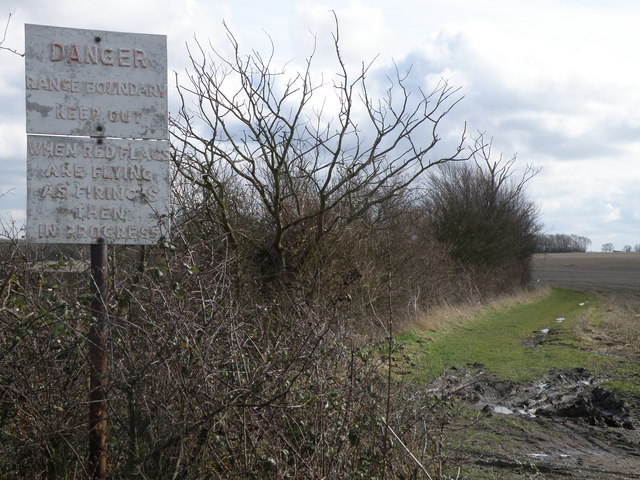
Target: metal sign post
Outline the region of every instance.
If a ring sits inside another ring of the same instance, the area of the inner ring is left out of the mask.
[[[70,243],[91,245],[91,285],[95,295],[90,308],[92,321],[88,337],[90,372],[89,410],[89,468],[92,479],[107,479],[107,434],[108,420],[107,389],[109,374],[108,354],[107,267],[107,244],[153,244],[168,234],[170,208],[166,36],[77,29],[25,24],[26,119],[28,138],[27,169],[27,239],[34,243]]]
[[[108,374],[108,337],[106,300],[108,259],[106,242],[100,240],[99,244],[91,245],[91,274],[94,292],[94,297],[91,304],[92,323],[88,335],[88,344],[90,364],[89,419],[89,463],[91,471],[91,478],[102,480],[107,478],[107,431],[108,423],[107,400]]]

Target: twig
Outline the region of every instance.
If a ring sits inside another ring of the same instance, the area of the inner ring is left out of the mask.
[[[10,12],[7,20],[4,31],[3,36],[1,41],[0,39],[0,50],[6,50],[19,56],[24,57],[26,53],[19,53],[17,50],[2,46],[5,42],[8,29],[13,12]]]
[[[432,478],[426,469],[422,464],[413,454],[403,442],[400,438],[395,432],[390,425],[389,426],[383,416],[382,419],[386,426],[388,430],[394,437],[405,451],[418,466],[421,470],[426,476],[429,480],[433,480]]]

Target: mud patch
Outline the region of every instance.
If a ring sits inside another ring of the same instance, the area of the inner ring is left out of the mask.
[[[500,380],[480,372],[476,373],[454,370],[443,378],[445,384],[441,387],[485,413],[508,414],[518,414],[529,417],[543,416],[548,417],[557,417],[570,420],[585,422],[590,425],[635,430],[637,421],[633,419],[629,403],[618,394],[595,384],[591,375],[584,367],[570,370],[554,372],[533,383],[518,383],[506,380]]]
[[[467,369],[452,369],[432,384],[431,388],[476,410],[479,420],[470,428],[468,445],[458,451],[461,464],[473,463],[473,469],[509,470],[509,478],[528,478],[531,472],[544,472],[544,478],[574,478],[587,479],[640,478],[640,434],[636,427],[640,425],[636,398],[624,398],[619,394],[606,389],[594,379],[588,370],[583,368],[552,372],[534,382],[516,382],[498,379],[481,371],[483,366],[475,364]],[[527,475],[521,468],[527,464]],[[496,438],[502,439],[496,448]]]
[[[589,392],[580,390],[563,395],[551,402],[547,406],[537,409],[536,414],[552,417],[556,416],[582,420],[591,425],[605,425],[610,427],[634,430],[635,426],[630,417],[629,405],[617,394],[600,387],[596,387]]]

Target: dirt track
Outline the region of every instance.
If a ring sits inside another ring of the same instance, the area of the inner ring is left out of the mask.
[[[533,280],[542,284],[569,288],[601,294],[629,295],[640,298],[640,253],[564,253],[556,254],[535,255],[533,262]]]
[[[468,404],[489,414],[479,420],[475,430],[481,435],[472,435],[475,452],[465,451],[456,459],[476,473],[464,478],[483,479],[559,479],[572,478],[588,480],[640,479],[640,398],[631,395],[624,398],[603,390],[609,400],[595,415],[582,415],[596,405],[597,382],[589,377],[588,364],[582,370],[554,372],[532,384],[501,382],[477,372],[455,372],[440,380],[451,383],[452,390]],[[533,264],[533,282],[599,294],[608,297],[610,315],[622,315],[637,319],[640,308],[640,253],[574,253],[535,256]],[[640,337],[640,326],[634,321],[625,324],[621,332],[612,329],[599,331],[600,351],[604,354],[624,358],[640,367],[637,341]],[[607,423],[606,414],[610,414],[619,406],[627,424]],[[533,416],[519,415],[517,411],[543,401],[545,406]],[[498,444],[481,440],[487,433],[501,439]],[[499,405],[501,412],[495,413],[488,406]],[[471,389],[460,389],[460,383],[472,385]],[[503,411],[514,413],[505,416]],[[542,392],[538,385],[545,385]]]

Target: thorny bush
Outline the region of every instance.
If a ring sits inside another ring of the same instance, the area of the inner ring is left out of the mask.
[[[418,411],[437,406],[432,398],[408,403],[400,390],[394,392],[392,415],[388,418],[385,379],[381,374],[384,348],[344,340],[350,318],[335,300],[310,306],[307,299],[292,298],[257,304],[249,292],[260,285],[242,285],[242,294],[234,294],[233,278],[227,273],[233,260],[209,262],[203,257],[195,261],[194,250],[201,254],[210,247],[203,245],[196,249],[148,248],[144,257],[137,248],[117,248],[110,259],[112,294],[109,299],[111,341],[109,391],[109,465],[112,478],[420,478],[417,467],[387,428],[387,424],[427,467],[436,460],[439,440],[430,436],[430,428],[416,417]],[[59,261],[37,270],[37,263],[24,261],[30,253],[24,245],[3,245],[3,271],[12,273],[2,278],[0,366],[0,473],[3,478],[87,478],[86,332],[92,319],[83,303],[88,286],[86,273],[67,273],[69,262]]]

